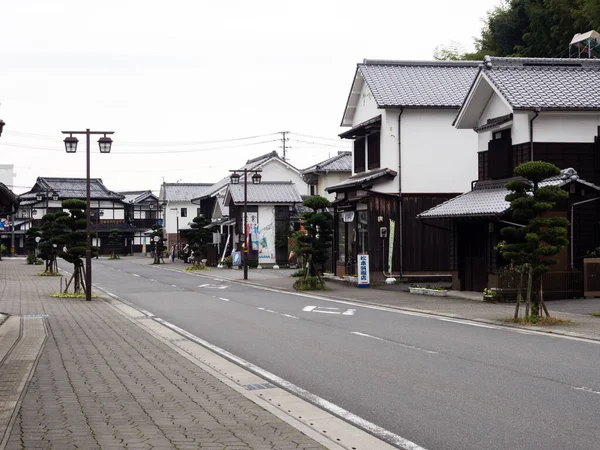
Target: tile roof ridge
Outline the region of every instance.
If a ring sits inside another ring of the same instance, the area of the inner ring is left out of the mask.
[[[278,151],[275,150],[263,155],[247,160],[246,165],[254,163],[264,159],[267,159],[271,157],[279,157],[277,152]]]
[[[358,63],[358,66],[367,65],[379,65],[396,66],[417,67],[421,66],[442,67],[478,67],[481,63],[481,61],[467,60],[461,61],[429,60],[398,60],[372,59],[364,58],[362,63]]]

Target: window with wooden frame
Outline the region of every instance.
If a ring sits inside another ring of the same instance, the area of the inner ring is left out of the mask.
[[[368,170],[380,168],[380,132],[368,134],[367,140]]]
[[[355,139],[354,144],[354,172],[357,173],[364,172],[366,167],[365,164],[365,137],[360,137]]]

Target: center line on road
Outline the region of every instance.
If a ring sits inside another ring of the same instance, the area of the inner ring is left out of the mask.
[[[154,279],[149,279],[149,281],[153,282],[157,281]]]
[[[140,277],[140,275],[133,273],[131,274],[136,277]]]
[[[295,319],[299,319],[300,318],[289,314],[279,313],[279,312],[268,309],[263,308],[261,307],[257,307],[257,309],[263,311],[280,315],[286,317]]]
[[[353,331],[355,332],[351,332],[351,333],[359,336],[366,337],[377,340],[390,343],[396,345],[406,348],[417,350],[430,354],[438,354],[438,352],[428,350],[415,346],[400,343],[382,338],[364,333]]]
[[[231,300],[225,298],[221,298],[219,297],[220,300],[228,302]]]
[[[177,287],[177,286],[173,284],[172,287]]]

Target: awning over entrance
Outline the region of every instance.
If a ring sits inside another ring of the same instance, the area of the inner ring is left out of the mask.
[[[343,139],[354,139],[358,137],[362,137],[374,131],[379,131],[381,127],[381,115],[377,116],[359,124],[349,130],[348,130],[338,135]]]
[[[510,192],[504,187],[506,180],[499,182],[481,182],[476,185],[473,191],[468,192],[445,202],[418,215],[418,219],[436,219],[449,218],[472,217],[490,217],[499,216],[505,213],[510,207],[510,203],[505,200],[506,195]]]
[[[206,229],[211,229],[220,226],[230,226],[235,224],[236,223],[236,219],[221,218],[209,224],[204,227]]]
[[[505,186],[507,182],[518,178],[477,182],[473,190],[443,203],[418,215],[418,219],[430,219],[480,217],[495,217],[503,215],[510,209],[510,203],[504,199],[509,193]],[[546,179],[539,183],[539,187],[548,186],[557,186],[561,187],[574,182],[599,191],[600,187],[579,178],[576,171],[571,168],[561,170],[559,175]]]
[[[347,190],[358,189],[368,189],[374,184],[396,178],[397,172],[388,168],[383,168],[360,173],[350,177],[337,185],[330,186],[325,189],[328,193]]]

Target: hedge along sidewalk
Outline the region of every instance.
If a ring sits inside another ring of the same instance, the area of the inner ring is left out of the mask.
[[[3,285],[0,300],[0,311],[14,315],[47,314],[48,338],[28,389],[22,400],[16,421],[10,430],[7,448],[200,448],[219,449],[228,446],[239,448],[322,448],[319,444],[251,401],[157,339],[119,312],[107,302],[99,299],[89,302],[77,299],[50,297],[50,293],[58,291],[58,279],[51,277],[36,277],[40,266],[26,266],[23,261],[4,262],[0,263],[0,279]]]
[[[437,297],[411,294],[393,285],[376,288],[361,289],[349,284],[325,280],[328,291],[301,291],[305,293],[340,300],[351,301],[406,310],[470,320],[510,327],[524,327],[519,325],[505,322],[505,320],[513,316],[515,304],[505,304],[489,303],[474,299],[453,297],[451,292],[447,297]],[[196,275],[217,278],[296,293],[292,286],[296,278],[289,276],[296,270],[284,269],[277,270],[269,269],[250,269],[248,281],[243,280],[243,270],[210,267],[208,271],[193,272]],[[556,334],[600,340],[600,318],[587,314],[557,311],[552,310],[552,301],[546,303],[553,317],[572,322],[568,324],[548,326],[525,327],[526,328]],[[182,264],[163,264],[154,266],[159,269],[181,271],[190,265]],[[132,262],[142,264],[147,263],[147,259],[141,258]],[[563,302],[556,302],[562,306]]]

